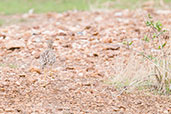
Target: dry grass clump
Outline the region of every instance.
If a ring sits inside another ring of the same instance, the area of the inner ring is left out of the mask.
[[[126,47],[127,49],[131,51],[131,54],[129,58],[128,63],[125,67],[125,65],[121,65],[119,66],[120,68],[117,76],[115,76],[112,80],[112,84],[114,84],[118,87],[119,87],[123,88],[121,92],[121,93],[131,87],[135,87],[139,89],[144,88],[148,88],[148,90],[153,90],[161,94],[171,94],[171,62],[170,57],[171,59],[171,54],[170,50],[171,50],[170,46],[169,31],[164,28],[160,21],[154,21],[153,17],[150,16],[152,15],[148,15],[148,19],[145,22],[146,26],[147,26],[145,35],[144,36],[141,41],[141,45],[142,52],[133,47],[134,41],[124,41],[123,43]]]

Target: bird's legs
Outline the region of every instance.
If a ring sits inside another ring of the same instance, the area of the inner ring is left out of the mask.
[[[54,79],[56,77],[53,76],[54,72],[52,69],[52,67],[47,68],[43,69],[44,76],[43,79],[44,83],[42,85],[44,88],[47,84],[48,86],[47,77],[48,76],[49,76],[53,78]]]
[[[44,73],[43,80],[43,84],[40,85],[44,87],[49,83],[46,82],[47,76],[47,69],[45,69],[47,68],[43,69],[43,75]]]
[[[46,80],[47,74],[47,69],[44,69],[44,80]]]
[[[44,70],[44,80],[48,79],[47,78],[47,76],[49,76],[53,78],[55,77],[53,75],[54,71],[52,70],[52,66],[50,66],[50,67]]]
[[[48,75],[54,79],[53,73],[54,73],[52,69],[52,65],[49,70],[50,74]]]

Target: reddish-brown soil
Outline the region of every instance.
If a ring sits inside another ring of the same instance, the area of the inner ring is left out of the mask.
[[[75,11],[71,12],[67,12],[60,14],[56,13],[40,14],[28,14],[17,17],[24,20],[20,23],[0,27],[0,113],[9,114],[7,113],[16,114],[80,114],[138,114],[171,114],[171,98],[168,96],[162,96],[144,93],[140,91],[136,92],[124,93],[116,97],[121,92],[116,87],[105,83],[104,82],[119,72],[117,67],[119,67],[120,63],[127,65],[128,59],[132,52],[122,46],[122,42],[127,39],[132,39],[138,43],[146,32],[146,27],[144,23],[144,18],[147,12],[145,11],[114,10],[116,11],[111,11],[79,12]],[[51,73],[48,70],[47,72],[40,69],[39,58],[40,53],[46,48],[46,40],[51,39],[54,41],[54,49],[56,56],[56,62],[53,66]],[[154,11],[152,14],[154,18],[160,20],[166,28],[171,30],[171,11],[159,12]],[[170,40],[168,37],[168,49],[170,49]],[[138,44],[135,44],[135,48],[141,50]],[[44,75],[48,76],[44,80]]]

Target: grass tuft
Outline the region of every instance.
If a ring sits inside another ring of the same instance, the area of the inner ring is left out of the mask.
[[[148,32],[144,36],[144,38],[142,38],[142,47],[140,47],[144,50],[141,52],[130,46],[133,45],[133,41],[126,41],[122,44],[126,46],[126,48],[130,50],[132,55],[130,57],[129,62],[127,66],[121,70],[122,72],[118,73],[118,76],[115,76],[113,80],[112,79],[113,84],[120,87],[124,90],[126,90],[131,87],[142,89],[143,88],[147,88],[151,91],[156,91],[160,94],[171,94],[171,71],[170,64],[171,66],[170,55],[170,51],[169,42],[168,35],[167,37],[169,31],[165,29],[160,21],[155,21],[151,15],[148,15],[147,18],[148,18],[145,22],[147,28],[146,28]],[[141,56],[143,60],[141,62],[137,55],[137,54]],[[144,46],[148,44],[148,48]]]

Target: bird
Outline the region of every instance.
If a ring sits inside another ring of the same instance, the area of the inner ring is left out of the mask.
[[[40,61],[41,69],[44,70],[45,74],[45,77],[44,77],[46,80],[46,75],[47,69],[49,71],[53,70],[52,69],[53,64],[56,62],[56,57],[55,53],[53,49],[53,41],[52,40],[48,40],[46,41],[47,45],[47,49],[44,50],[40,55]]]

